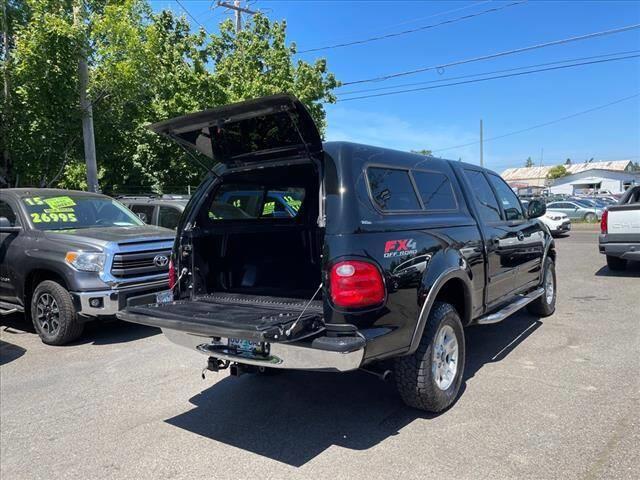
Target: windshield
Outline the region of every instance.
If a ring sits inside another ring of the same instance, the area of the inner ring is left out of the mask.
[[[23,197],[21,200],[27,211],[31,222],[36,229],[43,230],[55,230],[78,229],[96,227],[133,226],[145,225],[139,218],[120,203],[107,197],[78,195],[70,195],[44,195],[28,197]]]

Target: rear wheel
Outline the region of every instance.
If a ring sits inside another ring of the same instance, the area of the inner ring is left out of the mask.
[[[589,212],[591,213],[587,213],[584,217],[584,220],[587,222],[594,222],[598,219],[597,218],[596,214]]]
[[[465,342],[463,328],[458,314],[454,307],[448,303],[436,302],[432,308],[420,343],[416,352],[411,355],[397,358],[394,365],[394,376],[397,389],[404,402],[411,407],[432,412],[441,412],[450,406],[456,399],[462,382],[465,359]]]
[[[627,260],[621,258],[608,255],[606,257],[608,269],[616,271],[622,270],[625,270],[627,264]]]
[[[43,342],[50,345],[62,345],[77,339],[82,333],[85,324],[78,322],[77,316],[70,293],[61,285],[55,281],[47,280],[40,283],[34,291],[31,302],[31,313],[33,325]]]
[[[557,290],[556,287],[556,283],[555,264],[552,258],[546,257],[543,281],[544,294],[529,304],[527,309],[533,314],[544,317],[552,315],[555,310]]]

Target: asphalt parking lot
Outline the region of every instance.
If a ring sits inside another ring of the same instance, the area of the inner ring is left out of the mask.
[[[81,341],[66,347],[46,347],[20,317],[1,318],[0,349],[0,477],[4,480],[18,479],[171,478],[199,479],[292,478],[585,478],[637,478],[640,465],[640,263],[631,264],[627,272],[611,273],[597,250],[597,233],[577,230],[557,241],[559,294],[556,314],[543,320],[522,312],[500,324],[467,329],[468,357],[462,395],[450,410],[436,417],[404,407],[390,385],[362,372],[343,374],[287,372],[273,377],[247,375],[237,378],[209,373],[204,381],[199,377],[206,358],[169,343],[156,329],[116,322],[91,325]]]

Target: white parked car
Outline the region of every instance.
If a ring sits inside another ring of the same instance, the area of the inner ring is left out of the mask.
[[[569,232],[571,229],[571,220],[568,215],[562,212],[551,210],[547,210],[545,214],[538,218],[540,221],[548,227],[552,235],[556,236],[560,234]],[[520,200],[526,210],[528,204],[528,200]]]

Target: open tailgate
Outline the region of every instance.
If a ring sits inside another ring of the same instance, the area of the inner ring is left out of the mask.
[[[313,301],[275,297],[254,296],[228,293],[198,296],[192,300],[182,300],[165,303],[136,306],[130,306],[117,314],[118,318],[126,321],[178,331],[213,337],[239,338],[257,342],[283,342],[297,340],[323,331],[323,301]]]

